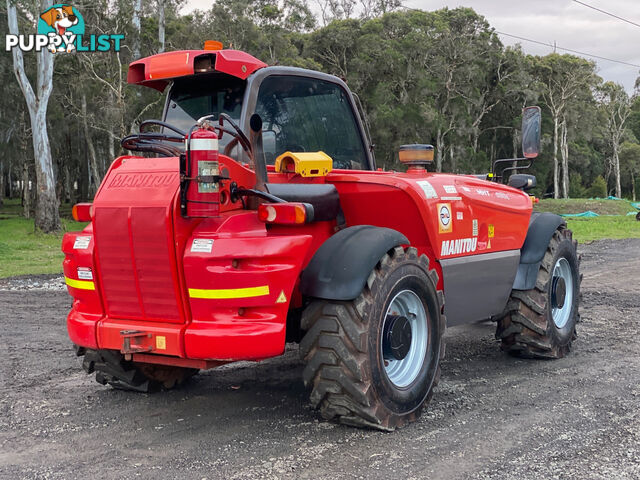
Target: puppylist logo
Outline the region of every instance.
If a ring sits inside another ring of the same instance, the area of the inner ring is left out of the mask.
[[[37,34],[22,35],[6,35],[6,51],[10,51],[14,48],[18,48],[23,51],[40,51],[45,47],[52,53],[70,53],[74,51],[83,52],[106,52],[110,51],[119,52],[124,35],[118,34],[85,35],[85,22],[79,11],[74,7],[68,4],[57,4],[42,13],[38,21]]]

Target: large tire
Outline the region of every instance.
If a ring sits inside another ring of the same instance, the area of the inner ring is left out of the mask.
[[[95,373],[96,381],[103,385],[109,384],[113,387],[118,389],[148,393],[171,389],[181,384],[186,380],[197,373],[197,369],[140,363],[125,360],[121,353],[113,350],[93,350],[87,349],[84,354],[83,368],[88,374]]]
[[[416,420],[431,397],[440,375],[440,363],[445,351],[443,336],[446,322],[442,312],[444,300],[442,292],[437,290],[438,276],[434,270],[429,270],[429,261],[425,255],[418,257],[416,249],[398,247],[383,257],[371,273],[361,294],[353,301],[313,300],[302,315],[302,329],[306,332],[300,345],[300,354],[306,364],[303,373],[305,385],[311,389],[310,400],[313,407],[319,409],[323,418],[350,425],[370,427],[389,431]],[[406,331],[407,325],[411,333],[391,342],[391,332]]]
[[[581,276],[579,272],[579,258],[577,254],[577,242],[572,240],[572,232],[564,226],[560,226],[553,234],[541,263],[534,289],[524,291],[513,290],[504,316],[498,320],[496,338],[501,340],[503,350],[513,355],[531,358],[546,358],[553,359],[562,358],[571,351],[572,341],[576,338],[576,324],[579,320],[579,305]],[[556,298],[563,289],[558,287],[561,276],[565,292],[562,299]]]

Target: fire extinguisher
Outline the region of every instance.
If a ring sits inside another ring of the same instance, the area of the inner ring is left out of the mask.
[[[219,167],[218,137],[215,132],[205,121],[193,129],[185,136],[186,152],[185,171],[182,177],[182,208],[183,216],[190,217],[211,217],[219,215],[220,205],[219,180],[220,180]]]

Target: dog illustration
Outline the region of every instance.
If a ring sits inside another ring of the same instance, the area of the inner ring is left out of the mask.
[[[50,26],[55,29],[57,35],[64,37],[67,29],[77,24],[79,20],[73,12],[72,6],[68,5],[62,5],[62,6],[54,8],[53,7],[43,13],[40,18]],[[65,50],[68,52],[72,51],[76,47],[70,42]],[[55,53],[56,49],[55,45],[50,45],[49,50]],[[65,51],[64,47],[60,47],[56,51]],[[50,36],[56,34],[50,33]]]

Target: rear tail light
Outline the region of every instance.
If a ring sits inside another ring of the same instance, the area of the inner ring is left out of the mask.
[[[286,203],[265,203],[258,206],[258,216],[259,220],[266,223],[291,225],[308,223],[313,221],[313,207],[309,204],[288,202]]]
[[[72,206],[72,216],[76,222],[90,222],[91,220],[92,208],[92,204],[88,203],[80,203]]]

